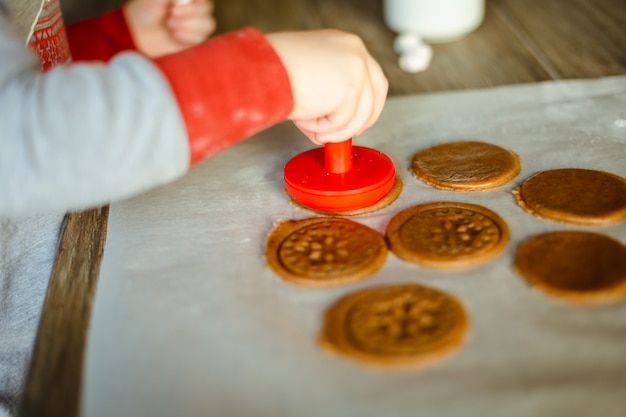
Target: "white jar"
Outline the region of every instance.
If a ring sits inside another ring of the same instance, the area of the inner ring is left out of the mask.
[[[385,21],[390,28],[397,33],[406,33],[415,35],[430,43],[439,43],[457,40],[479,27],[484,18],[485,6],[485,0],[383,0],[383,11]]]

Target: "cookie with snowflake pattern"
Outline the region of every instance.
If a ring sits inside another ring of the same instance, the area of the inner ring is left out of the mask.
[[[367,288],[348,294],[339,300],[326,311],[319,341],[322,347],[360,361],[371,364],[401,366],[425,365],[441,358],[457,350],[462,344],[469,325],[469,318],[463,306],[456,298],[445,292],[417,284],[394,284]]]
[[[386,234],[391,251],[404,260],[429,267],[445,269],[471,266],[488,260],[496,256],[507,245],[509,238],[508,226],[498,214],[482,206],[458,202],[433,202],[410,207],[396,214],[387,225]]]
[[[267,236],[265,258],[270,268],[286,281],[308,286],[326,287],[344,284],[360,280],[376,272],[384,263],[387,253],[387,247],[383,235],[369,227],[345,218],[323,217],[315,217],[306,219],[280,221]]]

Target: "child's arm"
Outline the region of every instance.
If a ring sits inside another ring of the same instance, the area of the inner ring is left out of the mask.
[[[116,54],[124,51],[137,50],[150,57],[155,57],[179,51],[204,41],[215,30],[216,24],[212,15],[213,3],[209,0],[193,0],[187,3],[179,4],[170,0],[132,0],[121,8],[111,11],[100,16],[68,24],[66,28],[71,51],[75,61],[108,61]]]
[[[2,136],[0,143],[0,215],[24,215],[47,211],[59,211],[91,207],[134,195],[182,176],[189,168],[192,154],[208,156],[206,147],[213,153],[251,134],[286,118],[292,106],[289,82],[281,62],[263,36],[253,31],[246,31],[227,37],[216,38],[205,45],[215,63],[204,70],[203,77],[214,82],[210,89],[199,90],[206,86],[189,84],[187,89],[198,90],[197,96],[179,104],[164,71],[142,55],[131,53],[121,54],[107,64],[88,63],[58,66],[42,74],[37,59],[26,49],[9,22],[0,17],[0,97],[0,125]],[[187,110],[199,115],[199,124],[186,126],[187,120],[180,115]],[[204,145],[198,154],[196,140],[189,139],[188,130]],[[244,63],[234,73],[228,64],[233,61]]]
[[[59,66],[41,75],[36,58],[24,48],[23,42],[11,29],[10,23],[0,15],[0,124],[2,139],[0,143],[0,215],[17,215],[91,207],[128,197],[184,175],[192,162],[197,162],[240,140],[289,117],[311,122],[307,132],[321,142],[339,133],[346,138],[358,133],[378,116],[386,91],[386,81],[361,44],[351,35],[328,31],[309,33],[309,47],[318,39],[323,48],[297,48],[305,40],[291,34],[277,34],[266,37],[251,29],[220,36],[177,54],[168,55],[153,61],[134,53],[121,54],[108,64],[79,64]],[[309,85],[320,91],[306,92]],[[361,120],[355,124],[349,122],[353,117]]]
[[[209,156],[258,130],[252,120],[265,121],[260,124],[265,126],[288,117],[315,143],[343,141],[356,135],[371,126],[381,113],[386,97],[388,83],[380,67],[371,57],[360,39],[356,36],[333,30],[277,33],[266,36],[269,44],[261,41],[261,35],[252,28],[215,39],[180,53],[154,60],[167,78],[179,103],[191,144],[191,161],[196,162]],[[258,65],[267,69],[268,80],[259,82],[251,91],[248,80],[250,65]],[[226,102],[211,100],[207,92],[217,91],[225,84],[230,84],[224,96]],[[288,111],[272,104],[281,102],[288,97],[290,104]],[[267,65],[280,58],[281,66]],[[281,88],[265,88],[275,83]],[[289,97],[283,94],[290,89]],[[232,107],[224,103],[234,103]],[[244,103],[238,103],[244,97]]]

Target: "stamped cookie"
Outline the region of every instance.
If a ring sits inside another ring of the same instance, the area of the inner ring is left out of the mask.
[[[467,203],[451,202],[433,202],[407,208],[394,216],[387,226],[386,235],[391,251],[404,260],[435,268],[454,268],[470,266],[486,261],[496,256],[507,245],[509,238],[508,226],[498,214],[482,206]]]
[[[323,347],[364,362],[383,365],[422,365],[441,358],[460,347],[469,326],[469,319],[464,308],[458,300],[445,292],[417,284],[398,284],[384,286],[372,287],[349,294],[338,301],[326,311],[319,341]]]
[[[616,223],[626,219],[626,180],[616,175],[604,171],[571,168],[544,171],[537,173],[526,180],[517,188],[513,192],[519,205],[528,212],[538,217],[566,223],[585,225],[600,225]]]
[[[292,203],[301,208],[320,214],[336,216],[348,217],[366,214],[378,211],[388,206],[398,198],[403,188],[403,183],[400,177],[396,175],[392,189],[380,200],[371,206],[359,209],[340,212],[328,212],[316,210],[304,206],[298,203],[296,200],[292,199]]]
[[[413,173],[417,178],[430,185],[440,189],[458,191],[480,191],[499,187],[509,182],[518,175],[521,169],[520,158],[513,152],[493,144],[477,141],[459,141],[439,144],[421,150],[413,155],[411,169]]]
[[[601,234],[576,231],[560,231],[536,235],[522,242],[517,249],[514,261],[514,269],[533,286],[554,296],[575,302],[586,303],[596,303],[611,302],[626,298],[626,246],[614,239]]]
[[[323,287],[345,284],[362,279],[376,272],[384,263],[387,253],[387,247],[383,236],[375,230],[354,221],[342,218],[332,218],[316,217],[300,220],[290,220],[279,222],[269,234],[266,243],[266,252],[265,257],[268,264],[279,276],[288,281],[303,285]]]

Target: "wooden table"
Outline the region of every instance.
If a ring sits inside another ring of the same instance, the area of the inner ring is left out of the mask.
[[[462,40],[453,43],[434,45],[434,59],[428,71],[410,75],[399,70],[392,44],[395,34],[386,27],[382,19],[382,0],[215,0],[219,34],[245,26],[253,26],[263,31],[302,30],[332,27],[356,33],[361,36],[375,58],[379,61],[389,80],[391,95],[475,88],[573,78],[590,78],[626,74],[626,3],[622,0],[488,0],[485,20],[480,28]],[[105,243],[108,208],[104,207],[84,212],[67,214],[61,243],[51,277],[20,414],[24,416],[58,416],[69,417],[78,415],[83,357],[92,302]]]

